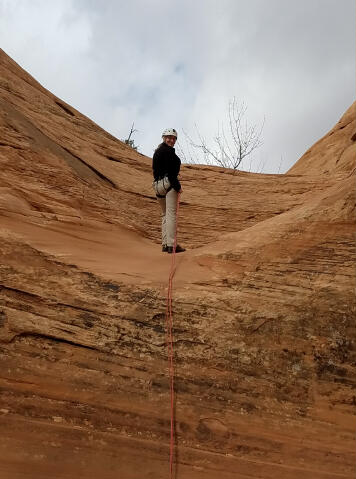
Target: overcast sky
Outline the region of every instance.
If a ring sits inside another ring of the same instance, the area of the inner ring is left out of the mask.
[[[247,104],[247,121],[258,124],[265,118],[262,147],[253,156],[252,169],[256,171],[264,165],[264,172],[285,172],[316,141],[330,129],[355,99],[355,0],[152,0],[0,0],[0,47],[44,86],[120,139],[127,137],[133,121],[138,131],[133,137],[141,152],[151,157],[164,128],[173,127],[178,130],[180,144],[184,146],[183,129],[195,138],[195,123],[206,139],[213,138],[220,122],[227,119],[227,104],[234,97]]]

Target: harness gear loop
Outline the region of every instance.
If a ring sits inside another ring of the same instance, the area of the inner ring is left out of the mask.
[[[155,191],[157,199],[158,198],[165,198],[166,195],[172,188],[171,184],[167,175],[163,177],[153,181],[152,185]]]

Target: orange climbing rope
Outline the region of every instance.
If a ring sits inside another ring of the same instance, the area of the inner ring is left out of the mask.
[[[174,448],[175,435],[174,424],[174,361],[173,338],[173,325],[172,302],[172,297],[173,279],[175,271],[175,260],[177,241],[177,228],[179,208],[180,193],[178,193],[176,213],[176,224],[174,242],[168,286],[167,299],[166,319],[167,325],[167,339],[168,351],[169,367],[170,389],[170,415],[171,413],[170,422],[170,479],[173,479]]]

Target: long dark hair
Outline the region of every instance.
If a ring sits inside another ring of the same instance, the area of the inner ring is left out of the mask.
[[[162,145],[164,142],[163,140],[157,147],[154,151],[156,152]]]

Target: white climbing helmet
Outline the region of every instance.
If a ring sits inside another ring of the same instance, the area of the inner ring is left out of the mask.
[[[164,130],[162,134],[162,137],[169,136],[173,136],[177,138],[177,131],[173,128],[168,128]]]

